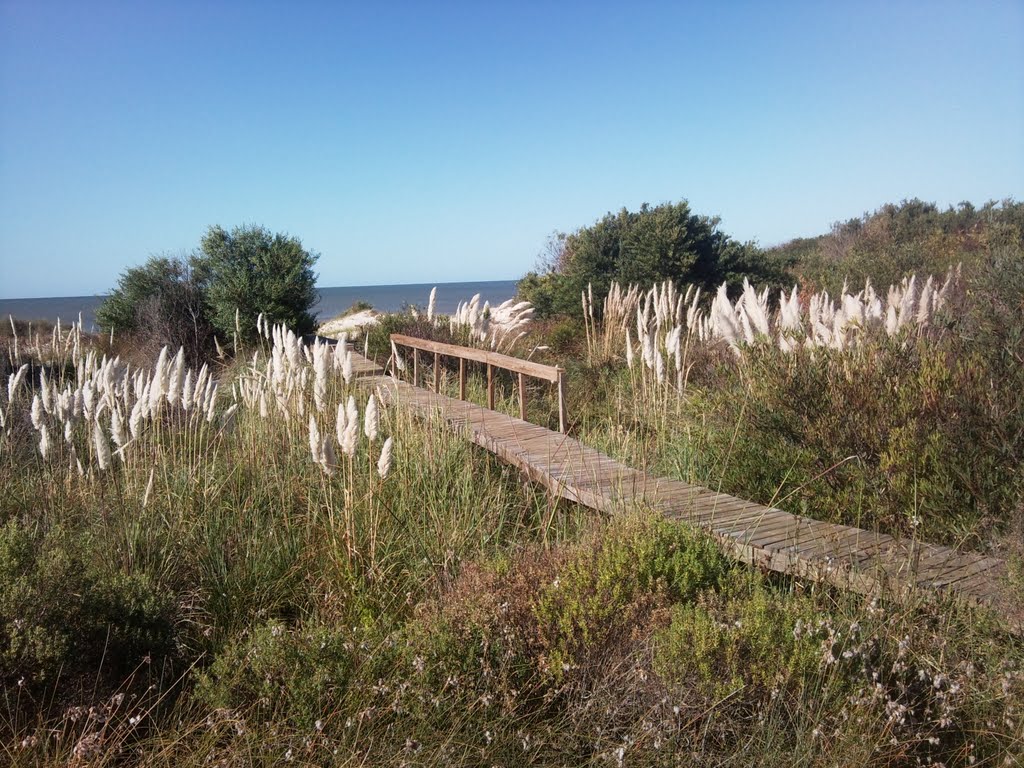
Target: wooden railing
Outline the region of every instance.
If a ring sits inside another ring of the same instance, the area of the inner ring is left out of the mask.
[[[400,334],[392,334],[390,338],[394,345],[412,348],[412,376],[414,385],[419,387],[419,352],[433,353],[433,390],[438,393],[440,388],[440,359],[442,355],[459,359],[459,399],[466,400],[466,361],[485,363],[487,372],[487,407],[494,411],[494,368],[500,368],[517,374],[520,412],[520,418],[526,421],[526,398],[525,377],[528,376],[550,382],[556,385],[558,402],[559,430],[566,433],[566,406],[564,369],[485,350],[443,343]]]

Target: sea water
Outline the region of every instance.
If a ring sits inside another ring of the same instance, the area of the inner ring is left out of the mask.
[[[319,288],[319,301],[312,310],[321,322],[340,314],[357,302],[366,302],[381,312],[395,312],[411,306],[426,309],[432,287],[437,287],[436,312],[443,314],[452,314],[460,302],[468,301],[478,292],[481,296],[481,304],[488,300],[492,306],[514,297],[516,290],[516,280],[427,284],[410,284]],[[9,314],[16,319],[54,325],[59,318],[62,324],[69,325],[81,317],[84,331],[96,331],[95,312],[106,296],[82,296],[21,299],[0,299],[0,319],[6,321]]]

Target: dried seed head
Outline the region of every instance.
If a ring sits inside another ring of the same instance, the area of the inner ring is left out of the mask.
[[[313,462],[322,463],[322,443],[319,430],[314,416],[311,415],[309,419],[309,443]]]
[[[375,396],[371,393],[367,404],[364,421],[364,432],[368,439],[371,443],[377,438],[379,422],[376,400]]]
[[[386,478],[390,470],[392,462],[392,447],[393,441],[392,437],[388,437],[385,441],[377,464],[378,473],[381,478]]]
[[[101,470],[105,470],[109,468],[111,455],[108,441],[101,427],[98,417],[93,423],[93,441],[97,462]]]

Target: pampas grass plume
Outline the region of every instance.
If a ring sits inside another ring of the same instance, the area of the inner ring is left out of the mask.
[[[314,416],[311,415],[309,419],[309,444],[313,461],[317,463],[321,463],[322,457],[322,442],[319,430]]]
[[[43,424],[43,409],[41,400],[39,395],[35,394],[33,397],[30,414],[31,422],[33,426],[36,430],[39,430]]]
[[[98,416],[93,422],[93,441],[96,457],[100,470],[105,470],[109,468],[111,456],[109,444],[101,426]]]
[[[377,405],[375,396],[372,393],[369,397],[365,413],[364,424],[364,432],[368,439],[372,443],[377,438],[379,422]]]
[[[377,465],[378,474],[383,480],[387,476],[390,470],[392,462],[392,452],[393,438],[389,436],[384,442]]]
[[[39,450],[42,457],[45,460],[51,446],[49,431],[46,425],[42,424],[39,429],[40,435]]]

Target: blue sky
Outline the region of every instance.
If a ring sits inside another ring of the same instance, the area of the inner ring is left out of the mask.
[[[697,212],[721,216],[724,232],[767,245],[825,231],[831,223],[910,196],[947,204],[1024,196],[1024,2],[860,2],[838,3],[362,2],[13,2],[0,0],[0,298],[104,293],[124,270],[154,254],[189,252],[208,226],[254,223],[297,236],[320,255],[320,284],[325,286],[517,278],[534,265],[549,234],[590,224],[607,211],[686,198]]]

